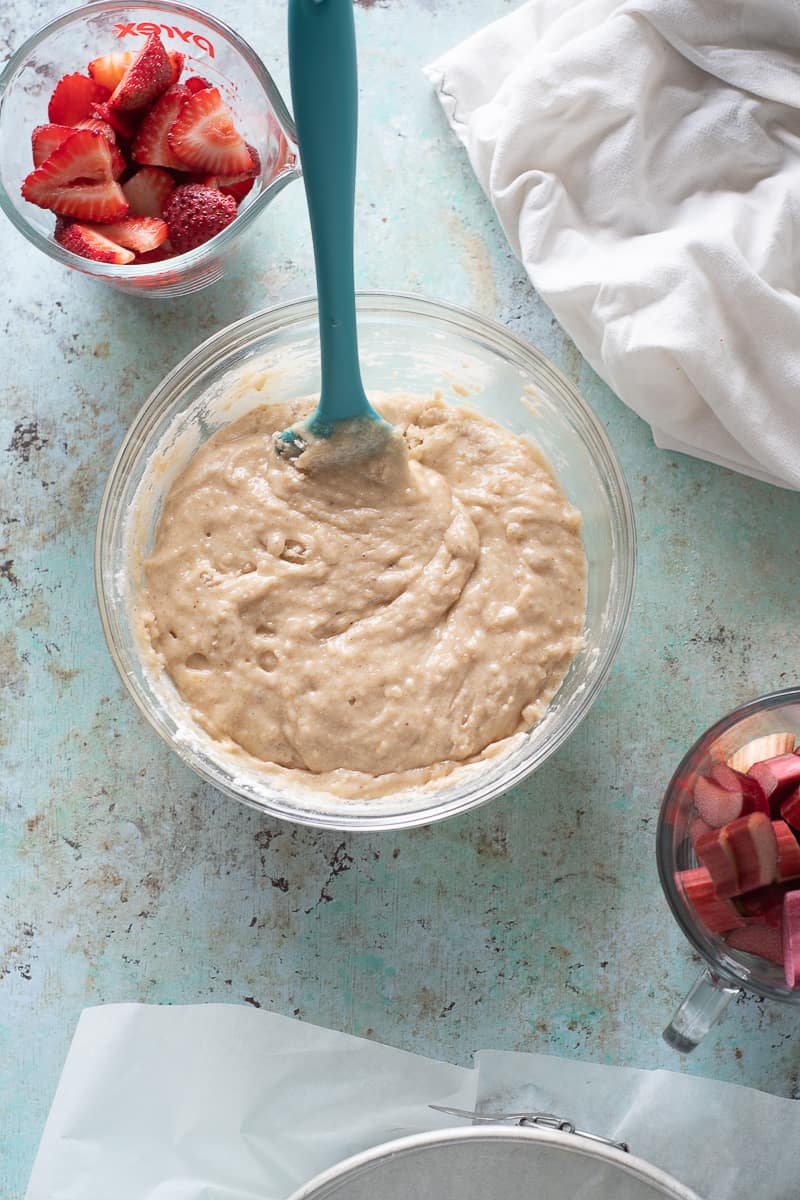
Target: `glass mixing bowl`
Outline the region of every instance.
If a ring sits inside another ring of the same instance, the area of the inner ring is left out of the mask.
[[[295,127],[279,91],[258,55],[237,33],[208,13],[169,1],[131,3],[100,0],[59,16],[32,36],[16,51],[0,75],[0,206],[15,226],[36,248],[62,264],[123,291],[152,298],[174,297],[194,292],[224,277],[226,261],[254,221],[287,183],[298,176]],[[167,50],[179,50],[186,56],[182,76],[201,75],[217,86],[235,115],[238,128],[259,153],[263,171],[240,206],[236,219],[213,239],[195,249],[162,262],[124,266],[95,262],[64,249],[53,238],[56,218],[51,212],[26,201],[19,192],[23,181],[32,169],[31,134],[36,125],[47,123],[47,102],[58,80],[67,73],[85,73],[89,60],[114,51],[140,50],[148,34],[158,32]]]
[[[273,816],[320,827],[363,830],[401,828],[429,823],[484,803],[512,787],[541,765],[580,723],[598,694],[620,645],[631,605],[635,571],[635,533],[629,492],[613,452],[597,419],[569,382],[539,352],[492,321],[453,306],[399,294],[370,293],[358,295],[360,354],[366,389],[429,394],[440,388],[448,403],[469,405],[517,433],[529,435],[543,452],[567,496],[582,513],[588,576],[585,645],[573,662],[544,719],[514,741],[507,752],[463,768],[436,784],[366,800],[344,799],[323,791],[278,784],[243,755],[231,755],[197,726],[165,674],[158,671],[132,619],[132,604],[141,585],[141,559],[149,552],[164,495],[196,449],[221,426],[242,414],[226,405],[225,377],[257,361],[271,371],[269,393],[249,402],[283,401],[319,391],[319,358],[316,301],[304,300],[267,310],[233,324],[201,345],[170,373],[142,407],[118,452],[102,501],[96,540],[96,579],[102,623],[114,661],[133,698],[158,733],[199,775],[230,795]]]

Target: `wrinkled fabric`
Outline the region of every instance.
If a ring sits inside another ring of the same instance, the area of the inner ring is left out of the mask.
[[[650,423],[657,446],[685,452],[783,486],[800,489],[800,10],[796,0],[544,0],[533,0],[470,38],[425,69],[529,278],[591,365],[630,407]]]

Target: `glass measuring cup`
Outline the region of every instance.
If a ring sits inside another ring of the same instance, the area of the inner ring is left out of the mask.
[[[678,873],[699,865],[689,836],[689,822],[694,813],[693,787],[698,776],[707,771],[713,759],[725,758],[754,737],[786,731],[800,739],[800,686],[762,696],[731,712],[706,731],[686,754],[669,783],[662,803],[657,830],[657,864],[664,895],[680,928],[707,964],[679,1007],[663,1035],[668,1044],[681,1053],[690,1053],[721,1018],[731,999],[744,990],[778,1002],[800,1006],[800,990],[787,987],[781,966],[728,946],[721,935],[710,933],[699,919],[685,895]]]
[[[300,175],[296,160],[294,125],[278,88],[258,55],[238,34],[209,13],[166,0],[126,3],[122,0],[99,0],[63,14],[32,35],[13,55],[0,74],[0,206],[15,226],[36,248],[62,264],[123,291],[150,298],[174,297],[194,292],[222,278],[226,264],[243,235],[286,184]],[[114,51],[141,50],[150,33],[158,33],[167,50],[179,50],[185,57],[183,76],[201,75],[218,87],[244,135],[258,152],[262,170],[232,223],[204,245],[164,261],[124,266],[93,261],[68,251],[54,240],[55,216],[21,197],[21,183],[32,169],[31,132],[47,120],[48,99],[62,75],[85,71],[89,60]]]

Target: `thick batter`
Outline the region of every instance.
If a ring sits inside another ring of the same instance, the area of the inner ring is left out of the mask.
[[[381,412],[399,431],[382,452],[353,463],[322,454],[289,461],[276,456],[271,436],[310,412],[311,401],[260,407],[221,430],[200,449],[168,493],[145,574],[148,596],[147,633],[195,718],[210,735],[265,762],[303,773],[303,783],[338,781],[350,795],[376,795],[402,783],[423,784],[478,756],[541,717],[581,643],[586,568],[578,512],[567,502],[532,444],[473,413],[432,398],[393,396],[377,400]]]

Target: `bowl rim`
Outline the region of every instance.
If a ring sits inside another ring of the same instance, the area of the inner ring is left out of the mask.
[[[704,748],[709,748],[723,735],[747,718],[789,703],[800,703],[800,685],[766,693],[738,706],[717,720],[695,739],[672,774],[664,792],[656,826],[656,863],[662,891],[675,922],[687,940],[705,960],[714,975],[725,982],[783,1003],[800,1003],[800,989],[779,989],[762,980],[753,981],[743,972],[738,972],[721,959],[717,948],[700,923],[695,920],[688,905],[683,900],[674,879],[677,866],[674,850],[673,823],[668,817],[668,811],[679,792],[685,790],[682,781],[691,768],[698,753]]]
[[[146,278],[151,284],[168,280],[177,271],[190,271],[222,253],[246,230],[263,210],[286,185],[302,175],[296,152],[294,164],[274,177],[265,188],[237,213],[236,220],[205,243],[170,259],[138,266],[101,263],[83,257],[63,248],[28,221],[16,205],[0,176],[0,207],[14,226],[31,244],[59,263],[93,278],[132,281]],[[87,16],[103,12],[126,12],[133,8],[145,10],[153,9],[203,21],[229,41],[254,72],[284,133],[296,149],[297,137],[294,121],[280,91],[261,58],[247,41],[226,23],[206,10],[181,4],[175,0],[94,0],[63,13],[42,26],[27,38],[7,61],[0,72],[0,119],[7,88],[33,51],[51,35]]]
[[[371,290],[356,292],[358,315],[408,315],[449,325],[463,333],[473,327],[488,342],[516,352],[550,375],[581,422],[581,434],[602,478],[609,506],[614,556],[611,582],[616,605],[598,668],[581,693],[568,721],[557,727],[543,743],[539,753],[518,762],[512,771],[484,787],[484,794],[437,802],[434,790],[431,806],[405,813],[353,814],[349,819],[340,812],[306,814],[286,802],[256,800],[235,790],[206,769],[192,749],[168,736],[124,668],[116,644],[112,614],[115,604],[105,588],[107,531],[117,514],[111,510],[114,493],[128,476],[152,431],[172,403],[170,396],[176,382],[185,376],[184,385],[213,357],[217,362],[247,343],[250,334],[265,336],[308,320],[317,313],[317,296],[307,296],[263,309],[217,331],[188,354],[159,383],[135,415],[115,455],[100,502],[96,530],[94,558],[95,589],[101,623],[109,652],[120,676],[140,712],[160,737],[193,771],[222,792],[262,813],[298,824],[334,830],[373,831],[410,828],[427,825],[483,805],[517,785],[550,757],[577,728],[599,695],[615,661],[630,618],[634,594],[637,560],[635,519],[627,481],[609,439],[590,405],[561,371],[542,352],[492,318],[451,303],[408,292]]]

